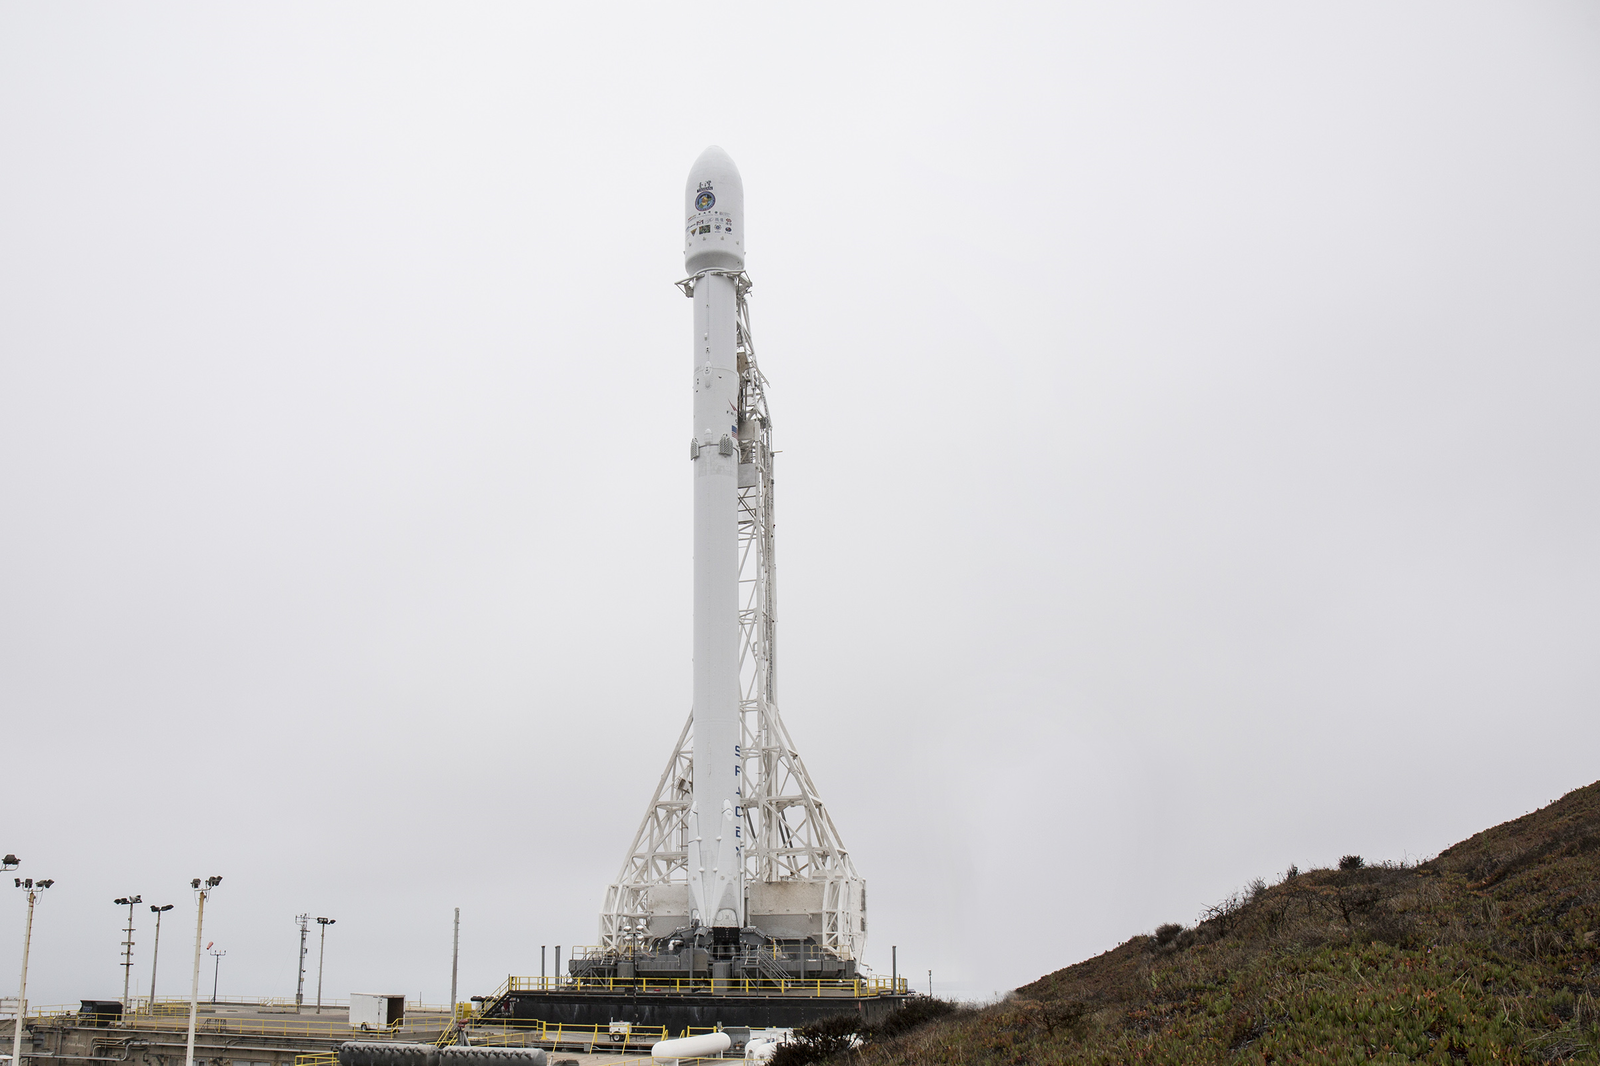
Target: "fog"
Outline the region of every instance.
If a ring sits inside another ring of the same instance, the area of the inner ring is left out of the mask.
[[[1600,13],[1589,4],[813,5],[795,13],[713,6],[10,4],[0,18],[0,842],[28,877],[56,879],[36,913],[28,999],[41,1005],[121,994],[119,895],[178,905],[163,923],[161,994],[187,993],[196,877],[224,875],[205,917],[222,995],[293,996],[298,914],[332,916],[323,989],[448,997],[452,908],[462,908],[461,998],[538,970],[540,947],[594,943],[598,910],[689,708],[690,676],[689,306],[679,292],[683,179],[705,145],[722,145],[745,178],[752,318],[776,423],[783,715],[870,892],[867,964],[956,996],[985,997],[1101,951],[1288,867],[1425,856],[1600,777],[1600,497]],[[10,887],[0,928],[0,994],[14,994],[26,899]],[[148,992],[150,914],[140,905],[132,977]]]

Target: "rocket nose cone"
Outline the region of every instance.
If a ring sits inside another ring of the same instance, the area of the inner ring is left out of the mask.
[[[710,161],[720,162],[731,168],[735,167],[731,158],[720,146],[712,145],[704,149],[696,161],[695,167],[700,167]]]
[[[709,181],[713,186],[739,190],[742,195],[742,180],[737,166],[728,154],[718,146],[713,145],[706,148],[695,161],[690,170],[687,186],[691,199],[695,191]]]
[[[701,153],[691,168],[686,186],[685,203],[685,246],[686,264],[691,273],[708,268],[742,270],[744,265],[744,229],[742,180],[737,167],[729,155],[718,146],[710,146]]]

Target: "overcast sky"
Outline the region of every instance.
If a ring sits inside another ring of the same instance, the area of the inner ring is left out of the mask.
[[[809,5],[796,17],[719,5],[7,4],[0,13],[0,841],[31,877],[55,877],[35,921],[31,1001],[120,995],[118,895],[171,903],[159,993],[187,993],[195,876],[224,875],[207,916],[224,994],[293,995],[297,913],[332,916],[324,991],[448,996],[451,908],[462,907],[462,998],[539,969],[539,946],[595,942],[598,909],[681,726],[690,698],[690,307],[679,292],[683,180],[706,144],[723,145],[745,177],[754,330],[776,420],[783,713],[870,891],[868,962],[968,996],[1011,987],[1209,905],[1253,877],[1337,860],[1421,857],[1600,777],[1600,418],[1600,10],[1590,3]],[[7,885],[0,940],[0,995],[14,993],[25,900]],[[148,990],[150,929],[141,905],[133,978]]]

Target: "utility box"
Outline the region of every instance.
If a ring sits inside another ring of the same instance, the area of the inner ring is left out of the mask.
[[[399,1025],[403,1020],[405,995],[351,993],[350,997],[349,1022],[352,1028],[367,1030],[385,1029]]]
[[[124,1008],[120,1001],[97,1000],[81,1000],[79,1015],[82,1020],[80,1024],[95,1026],[111,1026],[120,1023]]]

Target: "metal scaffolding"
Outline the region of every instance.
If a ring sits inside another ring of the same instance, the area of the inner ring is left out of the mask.
[[[740,610],[741,757],[746,840],[742,860],[747,897],[747,921],[759,925],[761,885],[807,886],[813,936],[820,947],[842,959],[859,959],[865,943],[865,887],[783,723],[777,701],[776,582],[772,425],[765,391],[767,383],[756,362],[747,299],[751,284],[744,272],[706,270],[678,284],[691,296],[698,278],[713,272],[737,278],[737,350],[740,381],[738,535]],[[625,952],[636,949],[680,910],[678,886],[687,886],[687,816],[693,789],[693,715],[691,710],[615,882],[608,887],[600,919],[601,950]]]

